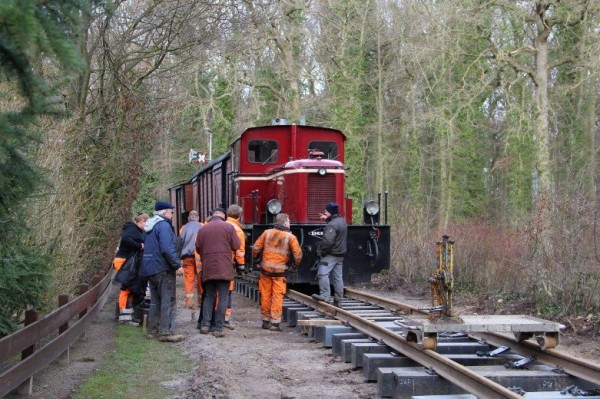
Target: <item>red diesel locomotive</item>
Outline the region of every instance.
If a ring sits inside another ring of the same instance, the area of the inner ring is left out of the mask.
[[[326,203],[337,202],[340,206],[340,213],[348,221],[348,251],[344,263],[344,279],[346,283],[369,282],[372,275],[390,267],[390,226],[380,223],[381,209],[381,194],[376,201],[367,201],[363,208],[363,224],[352,224],[352,200],[346,196],[345,189],[344,143],[346,138],[342,132],[328,128],[289,124],[277,118],[271,126],[249,128],[230,145],[230,150],[207,164],[187,182],[169,188],[171,202],[176,206],[173,223],[177,230],[186,223],[188,213],[195,208],[204,219],[211,209],[218,207],[226,208],[235,203],[243,207],[242,225],[247,236],[246,264],[254,267],[251,257],[251,245],[265,229],[269,228],[276,214],[283,212],[290,215],[291,230],[298,238],[303,251],[303,261],[297,271],[289,275],[288,282],[292,284],[316,284],[316,271],[317,251],[325,224],[318,218]]]

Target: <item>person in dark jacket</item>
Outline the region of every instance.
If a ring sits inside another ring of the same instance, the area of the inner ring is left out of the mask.
[[[200,333],[207,334],[210,328],[217,294],[220,299],[214,314],[214,326],[213,336],[220,337],[224,336],[223,330],[229,284],[235,275],[232,259],[232,253],[240,247],[240,241],[232,224],[225,222],[225,209],[218,208],[213,211],[210,221],[199,230],[196,241],[196,250],[202,260],[202,283],[204,287],[205,297],[202,304],[202,314],[200,320]]]
[[[118,271],[123,265],[129,257],[137,252],[142,251],[144,247],[144,229],[149,216],[146,212],[140,212],[132,221],[127,221],[123,227],[118,248],[113,261],[114,268]],[[119,322],[127,322],[132,321],[133,308],[132,297],[132,291],[130,287],[121,286],[118,302],[119,316]]]
[[[174,210],[174,206],[167,202],[160,201],[155,204],[155,215],[147,221],[145,229],[146,233],[145,245],[140,276],[148,278],[151,295],[148,323],[149,338],[154,336],[155,331],[158,330],[159,340],[165,342],[178,342],[185,338],[181,335],[177,335],[173,333],[176,311],[176,275],[183,275],[183,270],[175,249],[175,235],[171,222]]]
[[[339,215],[339,207],[336,202],[325,204],[325,212],[319,216],[327,222],[323,235],[323,239],[319,251],[320,260],[317,273],[320,295],[314,294],[313,297],[318,300],[329,302],[339,303],[343,297],[344,286],[343,281],[343,262],[347,249],[347,224],[344,218]],[[335,296],[332,301],[330,293],[330,274],[332,280]]]

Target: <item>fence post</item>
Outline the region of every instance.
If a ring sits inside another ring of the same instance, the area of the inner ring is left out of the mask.
[[[59,364],[64,365],[68,365],[70,362],[70,346],[59,356]],[[63,306],[69,302],[69,296],[64,294],[59,295],[58,302],[59,307]],[[64,333],[69,327],[69,323],[67,322],[59,327],[59,334]]]
[[[31,376],[21,384],[18,388],[18,395],[32,395],[33,380],[33,376]],[[38,320],[38,316],[37,312],[33,309],[28,309],[25,313],[24,327]],[[21,360],[22,360],[33,354],[35,350],[35,346],[33,345],[22,351],[21,356]]]
[[[83,295],[85,293],[89,290],[90,286],[89,284],[80,284],[78,288],[78,292],[79,296]],[[88,307],[87,307],[81,311],[78,316],[80,320],[87,312]],[[82,334],[80,338],[81,339],[86,340],[87,338],[86,333],[87,335],[87,328]]]

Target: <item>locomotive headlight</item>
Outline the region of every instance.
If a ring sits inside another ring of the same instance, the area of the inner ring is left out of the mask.
[[[372,201],[367,201],[364,206],[364,209],[367,214],[371,216],[374,216],[380,213],[380,207],[377,201],[371,200]]]
[[[325,168],[322,167],[318,169],[318,174],[321,176],[325,176],[327,172]]]
[[[281,212],[282,208],[281,202],[275,199],[271,199],[267,204],[267,211],[273,215],[279,214]]]

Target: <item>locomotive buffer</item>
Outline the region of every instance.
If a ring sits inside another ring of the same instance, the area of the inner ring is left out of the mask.
[[[430,279],[432,307],[421,309],[425,313],[422,318],[415,317],[399,319],[393,322],[403,329],[397,333],[403,336],[406,341],[416,343],[423,348],[436,350],[438,333],[505,333],[512,334],[518,342],[534,337],[542,350],[550,349],[557,346],[560,332],[565,326],[561,324],[529,316],[519,315],[468,315],[456,316],[452,310],[452,294],[454,282],[453,273],[453,247],[454,241],[450,240],[448,235],[444,235],[441,242],[436,243],[437,266]]]

